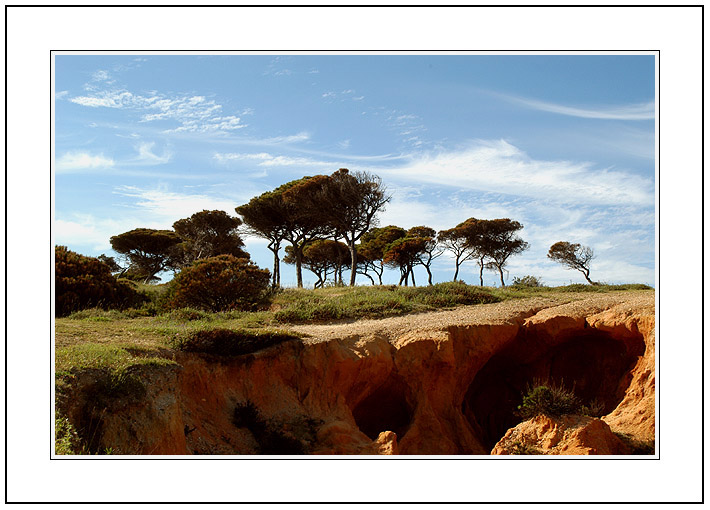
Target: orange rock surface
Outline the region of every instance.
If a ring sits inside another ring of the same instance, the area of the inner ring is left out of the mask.
[[[493,453],[509,452],[511,440],[558,454],[622,454],[611,430],[646,442],[655,438],[655,345],[654,294],[607,296],[498,317],[489,323],[441,322],[437,327],[400,333],[373,328],[339,336],[335,325],[328,338],[286,342],[249,355],[221,359],[206,355],[175,353],[178,367],[142,367],[138,372],[148,391],[141,399],[118,400],[102,407],[91,402],[91,375],[76,382],[72,397],[62,404],[65,416],[85,431],[94,423],[95,443],[123,454],[200,455],[253,455],[263,453],[273,439],[308,454],[333,455],[488,455],[502,436],[506,436]],[[604,419],[566,418],[557,422],[536,419],[516,427],[515,410],[527,383],[546,378],[573,380],[585,399],[600,398],[606,407]],[[234,420],[238,408],[252,404],[260,417],[249,426]],[[456,317],[450,311],[438,317]]]

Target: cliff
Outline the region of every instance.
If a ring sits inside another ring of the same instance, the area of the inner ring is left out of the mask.
[[[180,352],[165,353],[178,363],[167,367],[142,366],[129,370],[144,386],[145,391],[109,399],[96,399],[96,375],[90,372],[77,376],[57,406],[96,449],[110,447],[114,453],[142,455],[220,455],[281,454],[362,455],[396,454],[413,455],[485,455],[495,453],[627,454],[630,442],[651,444],[655,437],[655,294],[647,291],[600,294],[567,303],[537,300],[467,307],[454,310],[380,320],[292,328],[304,336],[302,340],[290,341],[250,354],[230,358]],[[516,410],[524,390],[534,381],[553,381],[570,385],[584,402],[596,401],[602,410],[601,419],[582,417],[553,422],[539,417],[522,432]],[[589,446],[587,437],[603,434],[582,432],[591,425],[592,430],[603,429],[608,447]]]

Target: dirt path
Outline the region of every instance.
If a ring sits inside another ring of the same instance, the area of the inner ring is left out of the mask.
[[[521,299],[515,299],[493,304],[463,306],[452,310],[430,312],[380,319],[355,320],[316,325],[310,324],[289,327],[289,329],[307,336],[303,340],[308,343],[355,336],[361,337],[377,334],[393,339],[409,332],[440,331],[450,326],[480,325],[485,324],[496,325],[515,322],[543,311],[554,314],[564,314],[572,316],[590,315],[617,306],[626,304],[630,307],[653,307],[655,303],[655,290],[644,291],[621,291],[605,293],[565,293]]]

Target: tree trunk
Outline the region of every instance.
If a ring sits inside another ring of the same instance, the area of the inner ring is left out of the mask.
[[[272,279],[272,287],[276,288],[280,286],[280,260],[278,256],[278,252],[281,247],[275,246],[277,247],[269,247],[274,255],[274,267]]]
[[[366,272],[365,271],[364,276],[366,276],[370,280],[373,286],[375,285],[375,282],[371,275]]]
[[[296,244],[293,244],[295,260],[296,271],[297,281],[297,288],[303,288],[302,271],[302,254],[301,247]]]
[[[348,242],[348,246],[351,256],[351,267],[350,286],[354,286],[355,284],[356,277],[357,255],[354,238],[353,240]]]
[[[416,285],[414,273],[413,268],[410,267],[408,270],[411,274],[412,278],[412,283],[413,287],[416,287]]]
[[[458,257],[457,257],[455,261],[455,273],[453,279],[454,283],[455,281],[456,283],[458,276],[460,264]]]
[[[595,285],[595,281],[594,283],[589,277],[589,271],[587,270],[588,271],[583,271],[583,274],[585,278],[590,285]]]
[[[498,269],[500,274],[501,284],[502,287],[506,287],[505,286],[504,280],[502,267],[499,266]]]
[[[424,266],[428,274],[428,285],[431,286],[433,285],[433,278],[432,273],[428,265],[426,265]]]
[[[480,286],[482,286],[484,285],[483,278],[483,273],[484,267],[483,260],[482,258],[479,262],[480,269],[479,276],[480,282]]]

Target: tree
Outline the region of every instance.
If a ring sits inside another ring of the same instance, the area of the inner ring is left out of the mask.
[[[332,236],[332,229],[328,222],[329,217],[327,204],[322,204],[319,198],[323,196],[323,190],[330,185],[330,177],[323,175],[316,175],[289,182],[276,189],[274,193],[281,194],[284,209],[284,239],[290,243],[292,247],[298,287],[303,288],[302,273],[302,267],[303,251],[306,245],[312,241]]]
[[[226,212],[219,210],[203,210],[187,218],[178,220],[173,224],[173,228],[182,241],[176,248],[173,258],[173,266],[179,269],[190,265],[199,259],[208,258],[223,254],[228,254],[238,258],[249,258],[249,254],[243,250],[244,243],[239,234],[238,229],[242,222],[239,218],[229,216]]]
[[[516,233],[523,228],[523,225],[516,221],[505,218],[506,219],[485,220],[481,220],[483,228],[479,240],[480,244],[478,251],[491,260],[486,267],[499,270],[501,286],[505,286],[503,272],[503,270],[510,256],[523,252],[529,247],[528,243],[517,237]]]
[[[173,252],[173,247],[182,241],[175,232],[168,230],[159,230],[143,228],[138,228],[110,238],[110,242],[114,251],[125,256],[130,264],[129,269],[132,269],[147,282],[155,278],[158,273],[166,269],[169,263],[169,258]]]
[[[457,281],[458,276],[461,264],[467,260],[471,259],[477,254],[470,242],[470,235],[465,226],[466,222],[470,222],[472,220],[476,221],[474,217],[450,229],[443,230],[438,233],[438,239],[444,249],[452,252],[455,257],[455,271],[453,281]]]
[[[122,273],[123,269],[116,261],[114,257],[111,257],[104,254],[100,254],[97,258],[108,267],[111,273],[113,274]]]
[[[272,287],[280,287],[280,263],[279,254],[281,243],[286,239],[287,221],[287,207],[283,200],[282,192],[276,191],[264,193],[257,197],[252,198],[249,203],[235,208],[236,212],[241,215],[248,232],[269,241],[268,248],[274,255],[274,266],[272,276]]]
[[[307,245],[303,251],[302,263],[304,267],[314,273],[318,279],[314,286],[315,288],[322,287],[327,280],[329,273],[333,273],[333,279],[335,283],[342,282],[342,262],[349,253],[348,247],[344,243],[331,240],[315,240]],[[286,257],[284,257],[284,262],[291,264],[295,263],[295,259],[292,246],[286,247]]]
[[[331,175],[331,179],[323,189],[318,197],[321,207],[325,207],[329,217],[327,221],[337,237],[344,239],[350,252],[351,260],[351,267],[350,286],[354,286],[357,272],[357,248],[356,244],[371,227],[376,226],[376,214],[384,209],[385,205],[391,200],[380,178],[376,176],[363,171],[350,172],[347,168],[342,168]]]
[[[386,247],[383,260],[385,264],[391,267],[399,268],[401,277],[400,276],[399,286],[403,281],[406,287],[411,274],[413,286],[416,286],[414,277],[413,268],[418,262],[422,254],[426,248],[427,239],[416,237],[405,237],[396,240]]]
[[[432,261],[443,254],[443,250],[438,244],[436,231],[430,227],[422,226],[418,226],[412,228],[407,231],[407,237],[423,239],[424,243],[424,247],[417,257],[417,263],[425,267],[428,275],[428,285],[433,285],[431,267]]]
[[[561,241],[551,245],[547,256],[551,259],[564,265],[571,269],[577,270],[581,272],[589,284],[596,284],[589,278],[590,270],[590,263],[595,257],[593,250],[589,247],[581,245],[577,243],[572,243]]]
[[[190,306],[211,311],[244,310],[252,310],[267,300],[269,284],[271,277],[268,270],[261,269],[245,258],[237,258],[231,255],[217,255],[219,256],[199,260],[179,273],[170,283],[170,293],[169,305],[176,308]]]
[[[361,242],[357,250],[359,260],[359,264],[362,269],[361,273],[368,277],[375,284],[368,271],[374,272],[378,277],[379,285],[382,285],[382,277],[384,269],[384,252],[388,245],[400,238],[406,237],[407,233],[403,228],[391,225],[380,228],[372,228],[361,237]]]

